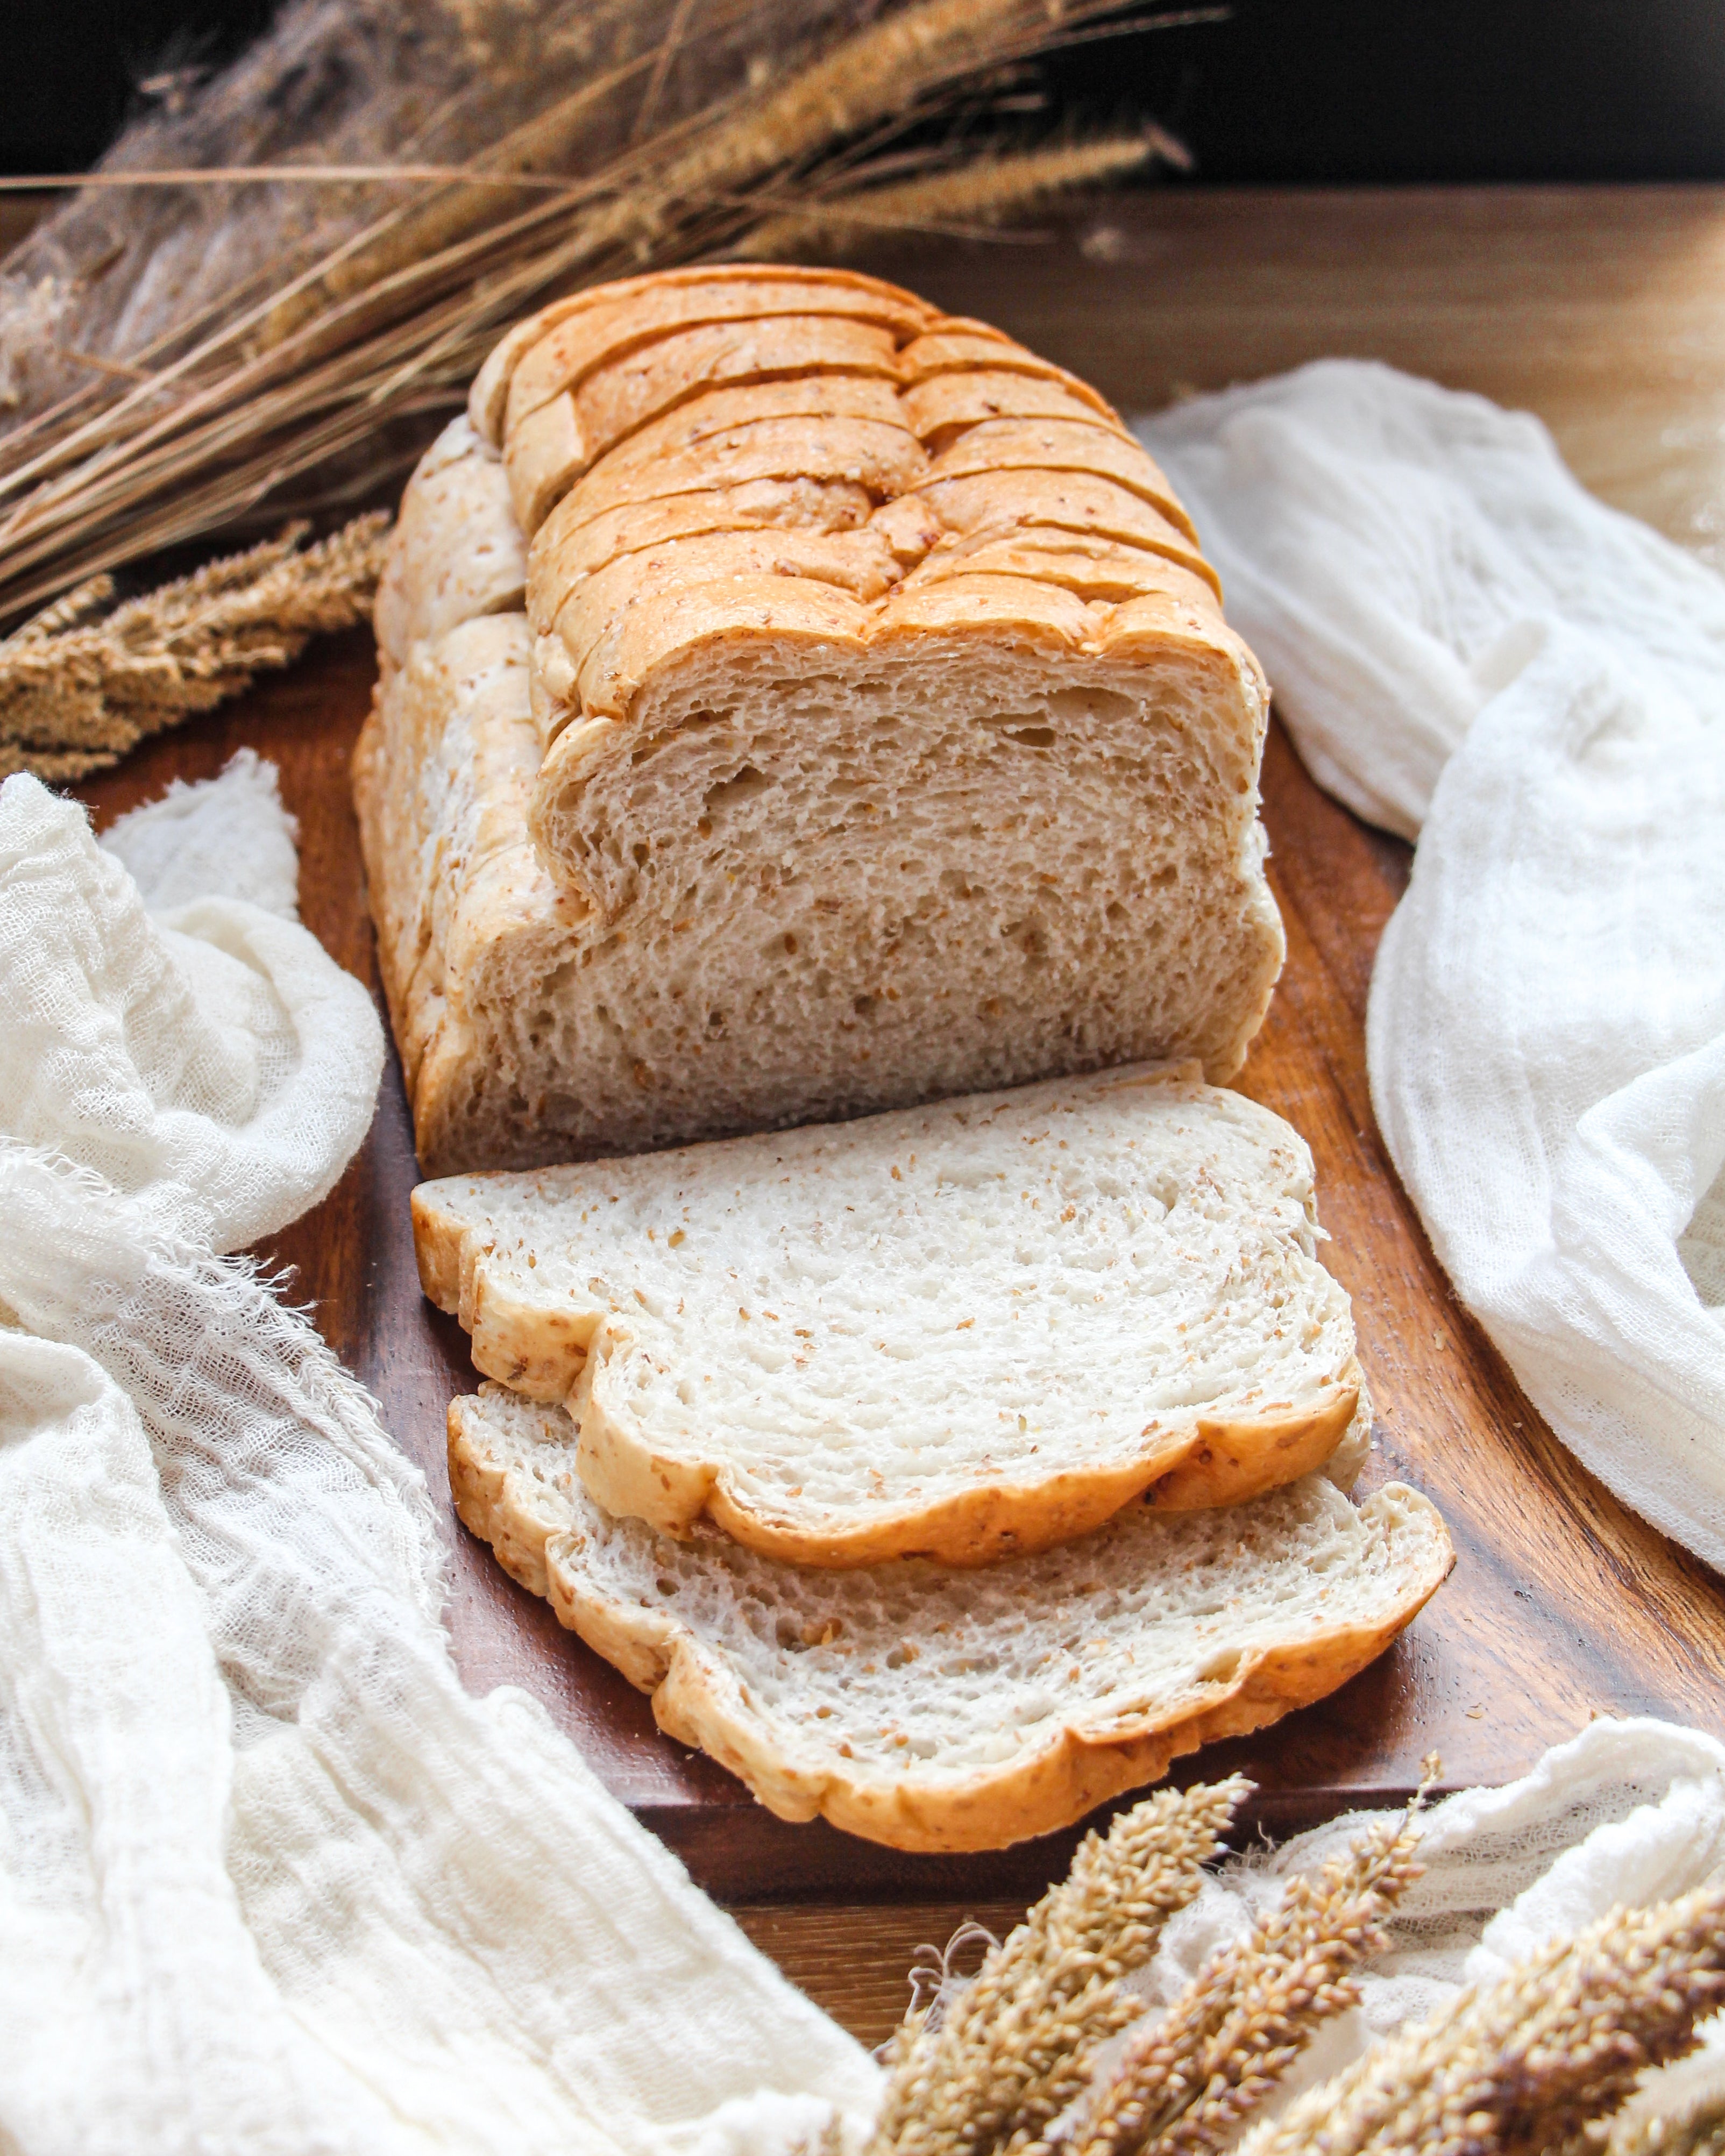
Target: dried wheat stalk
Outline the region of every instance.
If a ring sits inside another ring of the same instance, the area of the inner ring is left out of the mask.
[[[1361,2156],[1415,2150],[1422,2156],[1526,2156],[1563,2148],[1620,2107],[1644,2070],[1686,2054],[1695,2044],[1695,2025],[1725,1999],[1725,1889],[1703,1888],[1650,1911],[1615,1911],[1571,1941],[1557,1943],[1530,1958],[1494,1988],[1463,1994],[1448,2010],[1374,2050],[1346,2073],[1298,2098],[1280,2118],[1260,2124],[1239,2145],[1238,2156]]]
[[[1047,196],[1119,177],[1168,151],[1163,141],[1153,132],[1078,142],[1026,152],[982,157],[959,167],[894,185],[849,190],[766,219],[734,250],[742,258],[784,260],[812,251],[829,257],[846,255],[877,239],[883,230],[972,236]]]
[[[101,613],[114,596],[111,578],[92,578],[0,643],[0,778],[23,769],[53,783],[72,781],[112,763],[143,737],[212,706],[249,685],[257,672],[291,664],[312,634],[348,627],[367,619],[382,565],[387,516],[359,517],[330,538],[305,547],[306,526],[293,525],[280,536]]]
[[[993,85],[1022,87],[1022,64],[1120,7],[1120,0],[909,0],[858,29],[863,0],[549,0],[534,10],[489,0],[296,0],[263,51],[215,88],[223,125],[190,145],[167,125],[121,143],[119,167],[316,161],[359,167],[381,160],[481,167],[485,182],[429,181],[421,188],[247,187],[244,216],[214,187],[168,192],[154,219],[126,213],[151,244],[142,259],[95,203],[67,213],[5,267],[0,314],[15,421],[0,442],[0,619],[118,562],[254,518],[266,501],[354,501],[403,469],[437,417],[452,409],[502,326],[547,298],[619,273],[733,254],[791,200],[872,193],[875,223],[922,221],[881,196],[881,179],[902,172],[905,130],[963,109],[986,116]],[[1034,197],[1055,183],[1048,161],[1001,162],[973,222],[1009,207],[1015,179]],[[299,92],[312,121],[297,138],[278,110],[334,54],[333,80],[378,74],[366,96]],[[1079,151],[1055,150],[1070,184],[1096,169]],[[128,277],[106,298],[116,246]],[[516,193],[495,184],[511,172],[536,182]],[[548,172],[567,177],[561,193],[536,185]]]
[[[978,2156],[1041,2130],[1082,2087],[1097,2046],[1143,2010],[1120,1980],[1149,1959],[1168,1917],[1193,1897],[1248,1784],[1236,1776],[1223,1784],[1161,1792],[1117,1819],[1106,1838],[1092,1833],[1080,1847],[1065,1882],[1051,1890],[1004,1942],[994,1946],[968,1985],[909,2014],[888,2051],[889,2083],[868,2153],[871,2156]]]
[[[1358,2003],[1348,1972],[1384,1948],[1381,1922],[1422,1869],[1414,1859],[1421,1792],[1400,1821],[1380,1821],[1357,1839],[1346,1859],[1327,1866],[1317,1881],[1295,1876],[1280,1899],[1239,1941],[1221,1950],[1156,2022],[1133,2037],[1111,2076],[1091,2099],[1081,2128],[1068,2138],[1076,2156],[1209,2156],[1226,2145],[1242,2118],[1262,2102],[1323,2020]]]

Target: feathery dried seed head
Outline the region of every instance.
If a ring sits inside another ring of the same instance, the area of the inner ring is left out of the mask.
[[[292,187],[244,190],[279,244],[248,246],[245,213],[211,188],[132,213],[187,270],[188,308],[122,305],[145,258],[100,280],[103,317],[87,321],[71,301],[39,332],[30,300],[61,231],[89,231],[73,210],[49,219],[17,275],[0,284],[0,317],[31,341],[28,375],[18,423],[0,435],[0,618],[12,618],[93,573],[228,526],[310,481],[352,492],[403,471],[423,447],[426,422],[454,408],[504,324],[547,300],[611,275],[732,254],[781,208],[772,190],[789,175],[799,192],[857,193],[859,215],[910,220],[868,182],[901,169],[890,146],[907,126],[928,121],[990,70],[1019,63],[1117,8],[1117,0],[910,0],[857,28],[863,0],[798,0],[789,13],[748,0],[690,10],[675,0],[552,0],[534,11],[468,0],[470,80],[429,90],[416,61],[343,117],[340,141],[258,134],[273,65],[300,80],[327,23],[341,38],[343,10],[290,6],[258,53],[209,88],[212,121],[189,157],[146,130],[114,153],[121,163],[223,165],[368,151],[451,158],[486,172],[570,171],[566,196],[437,182],[367,216],[366,189],[307,188],[297,200],[323,206],[295,218]],[[1081,146],[978,176],[968,210],[952,173],[944,213],[926,202],[916,216],[983,219],[1033,182],[1037,193],[1115,170],[1123,149]],[[188,254],[186,225],[208,221],[211,244]],[[493,47],[512,56],[500,71],[475,58]],[[461,69],[439,44],[431,74]]]
[[[765,218],[735,251],[741,259],[787,259],[815,249],[831,256],[851,254],[891,232],[949,232],[990,224],[1055,192],[1119,177],[1158,154],[1156,145],[1144,136],[1134,135],[977,159],[959,167],[894,185],[836,193],[801,209]]]
[[[1648,1911],[1615,1910],[1572,1940],[1557,1942],[1530,1957],[1494,1987],[1464,1994],[1443,2012],[1377,2048],[1345,2073],[1296,2100],[1280,2118],[1259,2125],[1238,2145],[1240,2156],[1366,2156],[1366,2152],[1415,2149],[1430,2156],[1525,2156],[1562,2146],[1623,2103],[1643,2070],[1681,2056],[1694,2046],[1696,2025],[1725,1999],[1725,1890],[1708,1887]]]
[[[388,516],[358,518],[328,539],[304,548],[304,525],[237,556],[226,557],[89,619],[113,594],[110,578],[92,578],[0,642],[0,777],[24,769],[52,782],[68,782],[112,762],[142,737],[212,706],[248,686],[259,671],[290,664],[313,634],[352,626],[367,618],[382,565]]]
[[[1319,1878],[1293,1877],[1277,1902],[1239,1941],[1220,1950],[1163,2016],[1134,2038],[1106,2086],[1097,2092],[1072,2143],[1081,2156],[1204,2156],[1225,2146],[1242,2118],[1261,2102],[1322,2021],[1358,2002],[1348,1972],[1384,1947],[1380,1921],[1422,1869],[1414,1858],[1421,1790],[1401,1820],[1379,1822],[1357,1839],[1346,1859],[1327,1865]]]
[[[1081,2089],[1097,2047],[1142,2010],[1120,1980],[1149,1959],[1167,1917],[1193,1897],[1235,1812],[1251,1786],[1237,1776],[1221,1784],[1159,1792],[1115,1820],[1106,1836],[1090,1834],[1077,1851],[1066,1881],[1050,1892],[1008,1938],[992,1949],[971,1983],[933,2009],[916,2010],[889,2052],[889,2082],[868,2156],[976,2156],[1043,2130]]]

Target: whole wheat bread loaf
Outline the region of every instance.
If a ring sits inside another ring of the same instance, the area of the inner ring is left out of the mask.
[[[721,1761],[781,1818],[814,1817],[906,1850],[989,1849],[1065,1825],[1115,1794],[1161,1777],[1172,1760],[1209,1740],[1251,1732],[1331,1691],[1380,1652],[1441,1583],[1453,1559],[1445,1528],[1427,1500],[1392,1484],[1357,1508],[1324,1477],[1311,1477],[1235,1508],[1165,1516],[1139,1502],[1083,1539],[978,1573],[905,1558],[857,1572],[814,1572],[761,1556],[703,1525],[685,1542],[606,1513],[582,1488],[570,1417],[491,1385],[449,1411],[450,1479],[461,1517],[524,1585],[550,1599],[559,1618],[651,1697],[661,1727]]]
[[[1229,1503],[1323,1467],[1350,1480],[1369,1425],[1348,1296],[1318,1262],[1310,1155],[1300,1137],[1271,1112],[1193,1075],[1139,1071],[1060,1081],[832,1125],[559,1169],[459,1177],[421,1184],[412,1204],[425,1291],[470,1329],[477,1367],[526,1395],[570,1405],[585,1487],[606,1509],[685,1535],[706,1515],[744,1543],[808,1565],[854,1566],[910,1552],[977,1565],[1083,1533],[1141,1493],[1162,1512]]]
[[[354,777],[382,971],[427,1170],[536,1164],[824,1118],[1151,1057],[1196,1057],[1214,1081],[1237,1069],[1264,1010],[1283,950],[1255,808],[1266,692],[1254,659],[1222,620],[1214,577],[1169,485],[1096,392],[981,324],[950,321],[908,293],[845,272],[737,268],[672,272],[577,295],[510,333],[408,488],[377,610],[383,675]]]

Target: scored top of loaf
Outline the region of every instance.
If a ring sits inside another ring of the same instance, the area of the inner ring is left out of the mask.
[[[410,1070],[421,1158],[442,1169],[618,1151],[861,1111],[1113,1063],[1189,1054],[1217,1081],[1236,1070],[1262,1015],[1283,950],[1255,811],[1268,692],[1255,660],[1222,621],[1214,576],[1168,485],[1096,391],[997,331],[849,273],[747,268],[686,270],[578,295],[511,331],[408,488],[376,613],[386,680],[355,771],[374,901],[389,919],[385,978]],[[506,850],[481,858],[468,841],[482,827]]]
[[[948,317],[910,293],[852,271],[723,264],[632,278],[559,301],[508,333],[475,379],[469,403],[472,426],[501,455],[515,516],[530,546],[526,591],[538,706],[547,746],[573,716],[623,716],[643,682],[677,652],[736,629],[850,646],[970,625],[1098,653],[1182,638],[1220,647],[1238,671],[1255,677],[1255,664],[1222,623],[1216,578],[1168,480],[1094,388],[983,323]],[[801,532],[827,542],[814,552],[790,543]]]

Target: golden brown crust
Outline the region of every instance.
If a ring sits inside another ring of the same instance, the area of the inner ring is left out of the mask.
[[[1213,567],[1181,530],[1143,498],[1094,475],[1015,470],[983,473],[933,484],[892,506],[902,513],[911,502],[917,506],[937,536],[954,543],[1022,533],[1032,545],[1045,543],[1032,534],[1058,533],[1099,543],[1124,544],[1160,553],[1205,579],[1219,602],[1220,582]]]
[[[588,1493],[613,1514],[639,1518],[683,1538],[706,1517],[735,1540],[781,1561],[830,1569],[857,1568],[913,1554],[964,1568],[988,1566],[1009,1555],[1049,1549],[1090,1532],[1148,1491],[1158,1512],[1202,1509],[1243,1501],[1322,1469],[1348,1429],[1358,1400],[1358,1378],[1316,1389],[1311,1397],[1237,1418],[1199,1417],[1149,1424],[1137,1459],[1065,1469],[1040,1478],[978,1486],[932,1503],[922,1500],[827,1528],[764,1507],[723,1462],[659,1453],[608,1409],[603,1374],[611,1349],[608,1327],[600,1325],[567,1403],[578,1430],[579,1471]],[[476,1333],[474,1361],[490,1375],[515,1383],[483,1358]]]
[[[627,556],[574,583],[552,627],[578,675],[600,636],[617,622],[625,608],[649,603],[656,593],[674,592],[732,577],[794,578],[833,586],[866,602],[880,598],[900,572],[879,535],[865,526],[834,534],[798,529],[733,531],[688,535]]]
[[[901,370],[906,384],[931,380],[942,374],[979,369],[1010,372],[1060,384],[1101,416],[1121,424],[1119,413],[1093,387],[1081,378],[1018,345],[997,329],[947,318],[926,335],[904,347],[900,356]]]
[[[676,406],[715,389],[837,372],[898,382],[896,346],[891,331],[870,322],[836,316],[795,315],[709,326],[666,336],[595,370],[574,393],[590,459]]]
[[[625,459],[619,449],[598,462],[578,484],[579,521],[585,522],[608,510],[675,495],[732,487],[758,480],[803,480],[860,486],[877,500],[907,491],[928,475],[928,459],[913,435],[897,421],[830,413],[757,418],[732,426],[714,439],[694,441],[678,449]]]
[[[1086,474],[1111,480],[1150,504],[1197,544],[1197,532],[1165,475],[1137,443],[1098,418],[1094,424],[1068,419],[1003,419],[986,420],[968,429],[935,460],[929,470],[929,484],[984,473],[1014,470]]]
[[[1086,541],[1074,535],[1030,532],[999,537],[983,537],[933,552],[906,578],[906,588],[938,583],[957,576],[989,575],[1016,577],[1070,592],[1085,600],[1114,604],[1143,594],[1159,593],[1183,599],[1194,607],[1208,607],[1214,596],[1209,582],[1166,556],[1114,542]]]
[[[613,754],[636,698],[672,670],[737,659],[794,670],[872,655],[918,670],[927,637],[930,664],[946,665],[957,637],[1061,665],[1192,660],[1240,737],[1263,721],[1262,676],[1219,616],[1216,582],[1166,480],[1095,390],[987,326],[946,316],[912,295],[855,273],[740,265],[650,275],[573,296],[509,332],[475,382],[470,407],[479,444],[533,536],[528,558],[530,737],[540,761],[530,791],[531,829],[551,852],[558,901],[598,903],[552,838],[551,801],[588,758]],[[439,1132],[457,1133],[480,1097],[465,1065],[464,971],[423,888],[449,875],[406,841],[403,808],[380,797],[413,789],[410,730],[394,730],[365,812],[383,938],[385,984],[413,1089],[421,1157],[449,1163]],[[547,901],[525,857],[516,870],[487,866],[487,902],[467,906],[469,951],[479,952],[481,916],[507,934]],[[390,602],[405,624],[431,617],[413,585],[430,578],[402,552]],[[1249,1031],[1205,1046],[1213,1079],[1237,1067]],[[1266,993],[1276,964],[1273,930],[1259,923]],[[448,594],[457,612],[474,596],[458,578]],[[501,603],[489,583],[473,603]]]
[[[532,536],[557,503],[596,460],[609,454],[611,484],[628,489],[632,474],[656,466],[661,459],[718,445],[732,432],[766,419],[856,418],[895,427],[903,424],[896,385],[889,368],[865,356],[862,366],[824,365],[819,345],[799,370],[760,368],[735,381],[703,380],[687,362],[680,375],[667,373],[639,387],[640,401],[651,406],[630,419],[624,393],[606,398],[607,374],[582,392],[561,392],[511,425],[503,453],[512,498],[523,531]]]
[[[1216,580],[1166,479],[1094,390],[985,326],[945,316],[870,279],[741,268],[629,281],[568,309],[536,340],[516,338],[478,401],[495,410],[505,372],[503,459],[521,526],[532,535],[529,605],[536,632],[534,695],[547,743],[581,714],[621,716],[650,675],[701,644],[831,634],[852,648],[920,629],[973,627],[1095,653],[1112,648],[1111,609],[1145,597],[1178,603],[1171,626],[1189,632],[1217,597]],[[869,501],[888,557],[882,567],[832,540]],[[758,532],[770,525],[817,543],[717,542],[716,534]],[[860,600],[861,615],[830,603],[834,590]],[[1147,617],[1139,615],[1127,648],[1143,641]]]
[[[1445,1581],[1455,1556],[1435,1508],[1415,1492],[1392,1484],[1360,1508],[1378,1533],[1401,1531],[1417,1543],[1394,1607],[1373,1621],[1348,1620],[1240,1656],[1230,1668],[1194,1681],[1192,1696],[1130,1716],[1074,1716],[1033,1753],[961,1777],[859,1773],[832,1745],[803,1746],[801,1760],[788,1757],[783,1738],[718,1654],[670,1612],[611,1599],[593,1591],[576,1565],[558,1507],[530,1477],[506,1468],[492,1454],[481,1420],[459,1399],[449,1409],[449,1471],[459,1516],[523,1585],[548,1599],[557,1618],[651,1697],[656,1722],[670,1736],[701,1748],[740,1777],[768,1810],[794,1822],[822,1816],[845,1830],[907,1851],[957,1851],[994,1849],[1069,1825],[1111,1797],[1162,1778],[1173,1760],[1211,1742],[1249,1733],[1331,1693],[1379,1655]]]
[[[594,304],[578,311],[522,351],[510,382],[503,425],[506,433],[548,398],[578,387],[595,373],[684,332],[732,326],[760,324],[780,317],[849,322],[884,331],[896,347],[919,331],[931,317],[924,304],[875,280],[842,272],[732,270],[683,273],[680,282],[649,276],[593,295]]]
[[[652,617],[623,640],[660,665],[687,644],[656,598],[671,572],[659,549],[671,538],[803,520],[830,533],[834,496],[849,523],[857,493],[876,502],[896,567],[923,586],[954,580],[997,628],[1011,609],[990,578],[1067,593],[1095,607],[1150,593],[1203,600],[1136,556],[1157,557],[1214,589],[1215,579],[1165,478],[1093,389],[984,325],[942,316],[907,294],[848,273],[732,266],[631,280],[548,310],[532,334],[511,332],[474,395],[480,422],[500,424],[510,489],[523,528],[532,535],[531,616],[542,637],[559,621],[570,625],[567,664],[542,644],[548,701],[610,712],[642,680],[634,662],[590,664],[600,636],[595,593],[571,603],[582,581],[609,572],[604,600]],[[718,637],[726,603],[746,633],[773,628],[756,612],[758,548],[743,548],[704,583],[741,577],[726,597],[710,591],[696,611]],[[829,582],[830,567],[818,551],[773,569],[790,582]],[[863,586],[889,631],[906,619],[891,597]],[[1091,546],[1029,537],[1045,527],[1078,532]],[[1091,621],[1087,645],[1106,645],[1106,623]],[[886,517],[915,490],[922,506]],[[1025,598],[1027,627],[1046,611]]]
[[[1357,1360],[1301,1398],[1266,1403],[1245,1414],[1170,1416],[1147,1425],[1137,1458],[968,1489],[933,1505],[918,1502],[829,1529],[762,1505],[715,1458],[663,1454],[640,1440],[632,1416],[612,1411],[603,1373],[614,1352],[627,1343],[627,1326],[590,1306],[564,1313],[537,1299],[517,1301],[506,1280],[480,1265],[483,1255],[461,1218],[440,1207],[434,1186],[422,1186],[412,1197],[415,1250],[424,1292],[468,1330],[475,1367],[529,1399],[566,1404],[577,1426],[582,1480],[593,1497],[614,1515],[638,1517],[681,1538],[705,1516],[739,1542],[783,1561],[845,1570],[911,1553],[964,1567],[988,1565],[1010,1553],[1045,1549],[1090,1531],[1139,1496],[1164,1512],[1231,1505],[1323,1469],[1347,1433],[1362,1395],[1363,1378]]]
[[[816,536],[857,530],[874,521],[872,499],[860,487],[805,480],[767,480],[724,489],[696,491],[614,508],[585,523],[561,526],[561,506],[542,526],[531,551],[526,597],[530,619],[541,628],[552,623],[577,583],[629,556],[640,554],[677,539],[732,531],[788,533]]]
[[[764,270],[751,265],[717,265],[647,274],[587,290],[547,305],[511,328],[483,364],[470,393],[469,413],[474,428],[495,446],[501,447],[515,374],[524,360],[549,334],[579,316],[605,307],[640,307],[649,334],[691,316],[688,300],[668,297],[695,290],[711,294],[733,285],[744,290],[743,311],[760,302],[762,285],[771,278],[793,287],[802,311],[814,304],[810,289],[856,291],[879,310],[882,320],[892,320],[894,309],[901,312],[906,336],[912,336],[932,320],[932,311],[916,296],[878,280],[844,270],[797,268]]]
[[[1086,424],[1101,424],[1126,437],[1125,426],[1060,382],[1007,369],[977,367],[936,374],[907,388],[901,399],[907,424],[936,455],[963,430],[984,421],[1004,418],[1065,418]]]
[[[1088,1724],[1075,1717],[1033,1753],[957,1779],[906,1773],[893,1779],[856,1774],[832,1748],[805,1764],[788,1758],[773,1727],[715,1651],[661,1611],[640,1610],[593,1595],[553,1539],[544,1550],[548,1598],[559,1619],[651,1695],[655,1720],[670,1736],[704,1750],[738,1776],[776,1815],[798,1822],[820,1815],[846,1831],[906,1851],[955,1852],[996,1849],[1067,1825],[1114,1796],[1163,1777],[1173,1760],[1221,1738],[1247,1734],[1332,1692],[1378,1656],[1443,1583],[1455,1558],[1435,1509],[1413,1492],[1392,1485],[1363,1510],[1411,1510],[1429,1545],[1392,1614],[1376,1623],[1341,1623],[1286,1644],[1245,1653],[1228,1675],[1201,1684],[1202,1701],[1181,1700],[1158,1712]]]

